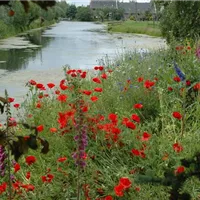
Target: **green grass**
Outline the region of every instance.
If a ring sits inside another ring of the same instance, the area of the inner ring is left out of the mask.
[[[146,21],[135,21],[127,20],[129,21],[119,22],[108,22],[108,31],[113,32],[130,33],[140,34],[144,34],[152,36],[156,36],[158,37],[162,36],[159,26],[158,22]]]
[[[15,36],[19,34],[23,33],[27,31],[31,31],[33,29],[41,28],[45,28],[57,22],[55,20],[49,21],[44,21],[42,25],[42,27],[40,21],[41,20],[36,20],[31,23],[29,27],[24,27],[23,30],[20,30],[15,27],[12,25],[6,25],[1,19],[0,22],[0,39],[5,39],[10,37]]]

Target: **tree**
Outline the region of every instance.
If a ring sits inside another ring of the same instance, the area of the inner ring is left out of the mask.
[[[90,8],[88,7],[78,7],[76,16],[77,20],[84,21],[92,21],[93,19],[93,14]]]
[[[108,20],[109,18],[109,14],[111,13],[111,9],[107,7],[103,8],[99,8],[95,10],[95,13],[94,13],[97,18],[101,20],[102,23],[105,19]]]
[[[168,42],[170,42],[172,38],[173,38],[179,41],[183,40],[187,38],[194,39],[200,36],[200,2],[196,1],[171,1],[165,8],[162,14],[160,23],[163,36],[165,36]]]
[[[77,13],[77,9],[75,5],[71,5],[67,8],[66,15],[67,17],[73,20],[74,19],[75,19]]]

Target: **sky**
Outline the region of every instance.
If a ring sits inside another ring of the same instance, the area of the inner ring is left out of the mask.
[[[90,1],[91,0],[66,0],[68,3],[77,5],[78,6],[85,5],[83,6],[89,5]],[[147,2],[151,0],[149,0],[137,0],[137,2]],[[129,0],[122,0],[125,2],[129,2]]]

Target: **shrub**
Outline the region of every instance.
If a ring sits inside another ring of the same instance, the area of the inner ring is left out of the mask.
[[[200,36],[200,11],[199,13],[200,7],[200,2],[198,1],[171,1],[165,8],[162,14],[161,21],[160,21],[162,33],[166,38],[168,42],[170,42],[173,36],[176,40],[180,41],[185,39],[188,38],[194,39]]]

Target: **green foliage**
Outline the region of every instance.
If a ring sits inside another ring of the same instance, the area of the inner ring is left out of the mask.
[[[0,39],[3,38],[11,36],[29,29],[33,28],[37,28],[43,26],[49,25],[62,18],[66,17],[66,14],[68,6],[66,2],[57,2],[55,6],[50,8],[47,9],[49,10],[43,10],[39,5],[35,3],[29,2],[29,7],[28,12],[26,12],[22,4],[18,1],[12,1],[10,7],[4,6],[0,6]],[[8,12],[9,13],[10,8],[14,11],[14,16],[9,16]]]
[[[77,9],[75,5],[70,5],[67,9],[66,16],[71,19],[73,19],[71,20],[75,19],[77,13]]]
[[[129,18],[130,20],[135,21],[135,18],[132,14]]]
[[[161,32],[159,27],[159,23],[155,23],[151,21],[139,21],[127,20],[129,21],[119,22],[112,22],[108,23],[108,30],[112,32],[132,33],[146,34],[148,35],[155,36],[161,36]]]
[[[90,8],[88,7],[78,7],[77,10],[76,19],[82,21],[92,21],[93,19],[93,14]]]
[[[56,3],[56,1],[54,0],[31,0],[31,3],[32,2],[36,4],[42,8],[46,10],[47,10],[48,7],[51,7],[55,5]],[[29,0],[18,0],[18,2],[20,2],[24,8],[24,11],[27,12],[29,11],[30,5],[30,1],[27,1]],[[14,2],[14,0],[3,0],[0,2],[0,6],[2,5],[6,5],[8,6]]]
[[[198,1],[171,1],[165,8],[162,14],[161,21],[160,21],[162,33],[166,37],[168,42],[171,42],[172,39],[175,38],[175,40],[179,41],[183,40],[187,38],[195,39],[200,36],[200,2]]]

